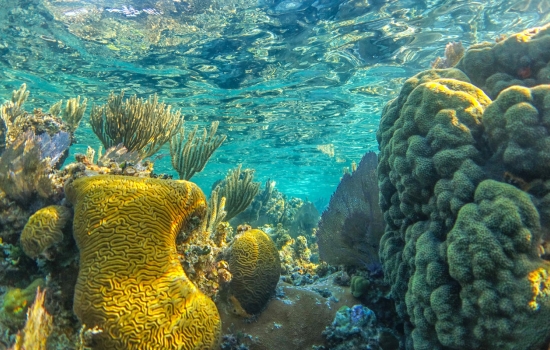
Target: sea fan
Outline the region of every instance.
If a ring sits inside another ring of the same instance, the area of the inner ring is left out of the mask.
[[[356,171],[344,175],[336,191],[332,196],[328,207],[322,214],[317,233],[320,258],[328,263],[336,265],[345,265],[366,267],[379,262],[378,252],[380,239],[384,232],[384,225],[383,215],[379,207],[378,198],[379,194],[376,171],[377,163],[377,155],[373,152],[369,152],[364,155]]]

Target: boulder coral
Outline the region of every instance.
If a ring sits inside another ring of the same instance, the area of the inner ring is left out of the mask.
[[[378,171],[380,202],[386,224],[385,232],[381,240],[380,256],[398,312],[404,320],[408,349],[538,349],[547,346],[550,339],[550,325],[544,320],[550,317],[550,263],[545,260],[543,241],[548,239],[548,223],[550,219],[550,173],[548,166],[550,131],[548,108],[550,97],[550,85],[540,85],[532,88],[513,86],[500,92],[494,101],[477,84],[483,85],[484,79],[471,77],[477,70],[452,69],[424,71],[406,81],[398,97],[385,106],[377,135],[380,148]],[[547,27],[511,37],[507,40],[524,40],[519,44],[501,43],[491,46],[496,52],[507,47],[550,61],[550,47],[542,54],[529,43],[538,38],[545,44]],[[469,50],[457,67],[462,67],[473,56]],[[513,54],[510,63],[515,70]]]
[[[461,61],[455,66],[462,71],[471,79],[473,84],[481,88],[490,98],[496,98],[502,90],[515,85],[529,87],[550,83],[550,26],[531,29],[512,35],[504,40],[493,43],[486,42],[474,45],[468,49]]]
[[[35,258],[42,254],[48,255],[46,251],[63,240],[63,228],[71,217],[71,210],[65,206],[52,205],[39,210],[30,217],[21,234],[20,242],[24,252],[31,258]]]
[[[281,265],[278,251],[273,241],[267,234],[260,230],[256,229],[250,229],[236,236],[226,253],[229,266],[229,270],[232,275],[231,281],[229,285],[229,298],[235,313],[246,316],[257,314],[264,308],[274,292],[280,276]]]
[[[178,259],[175,241],[181,230],[188,228],[192,221],[204,217],[206,201],[203,192],[191,182],[119,176],[94,176],[80,178],[66,185],[66,196],[75,207],[74,226],[74,236],[80,252],[80,268],[74,296],[74,310],[81,322],[91,329],[97,327],[102,331],[96,332],[93,338],[93,349],[214,349],[219,341],[221,323],[216,305],[189,281]]]

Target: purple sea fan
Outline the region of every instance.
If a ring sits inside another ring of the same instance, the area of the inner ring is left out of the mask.
[[[317,233],[320,258],[330,264],[366,267],[379,262],[378,252],[380,239],[384,232],[384,219],[378,203],[379,193],[376,171],[377,165],[377,155],[373,152],[369,152],[364,155],[356,171],[345,174],[335,192],[332,196],[328,207],[322,214]]]
[[[31,129],[22,134],[12,143],[5,150],[0,158],[0,187],[10,199],[14,200],[23,205],[29,205],[29,202],[37,192],[40,197],[47,198],[51,194],[52,188],[50,175],[54,167],[66,152],[70,143],[70,138],[68,133],[64,132],[60,132],[51,137],[47,134],[37,136]]]

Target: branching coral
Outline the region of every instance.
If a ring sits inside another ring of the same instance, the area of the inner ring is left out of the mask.
[[[215,136],[219,123],[217,121],[212,123],[209,134],[204,128],[202,137],[196,137],[198,125],[189,133],[185,134],[183,127],[176,135],[170,139],[170,151],[173,167],[178,172],[180,179],[186,180],[190,180],[194,174],[202,171],[215,150],[219,148],[226,138],[226,135]]]
[[[320,258],[328,263],[336,265],[340,264],[366,267],[367,265],[378,262],[378,243],[384,231],[384,223],[382,213],[378,204],[378,186],[376,176],[377,157],[375,153],[369,151],[361,161],[356,171],[344,175],[336,191],[331,199],[328,207],[322,215],[317,234]]]
[[[74,300],[74,311],[84,325],[90,328],[97,327],[103,331],[92,336],[97,348],[122,349],[142,349],[145,343],[149,348],[175,349],[214,349],[218,343],[221,327],[218,311],[214,303],[197,289],[186,276],[178,259],[175,242],[178,233],[205,215],[206,202],[203,194],[197,186],[189,182],[119,176],[81,177],[65,187],[67,198],[75,205],[74,234],[80,253],[80,266]]]
[[[138,99],[135,95],[123,101],[124,91],[117,95],[111,92],[107,104],[100,106],[93,106],[90,116],[90,121],[93,130],[103,144],[106,150],[121,143],[130,152],[138,151],[142,160],[154,154],[165,144],[180,131],[184,120],[179,111],[173,113],[170,106],[159,102],[156,95],[150,96],[148,100]]]

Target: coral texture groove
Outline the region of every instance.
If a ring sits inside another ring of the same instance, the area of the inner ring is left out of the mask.
[[[229,248],[228,257],[229,269],[232,275],[232,279],[229,286],[230,290],[230,299],[235,307],[237,313],[244,311],[246,314],[251,315],[261,312],[274,292],[280,276],[281,265],[279,255],[275,244],[269,236],[262,231],[257,229],[252,229],[244,232],[236,237]]]
[[[66,186],[67,197],[75,205],[74,236],[80,251],[80,268],[74,296],[74,311],[84,325],[89,328],[98,327],[102,330],[94,336],[94,349],[213,349],[217,346],[221,325],[216,305],[189,281],[178,259],[175,242],[177,234],[197,217],[201,218],[205,213],[205,197],[201,190],[191,182],[119,176],[96,176],[79,178]]]
[[[62,241],[63,237],[63,229],[67,222],[71,217],[71,210],[63,206],[53,205],[41,209],[30,217],[22,232],[20,241],[24,252],[30,257],[34,258],[43,253],[52,246]]]

